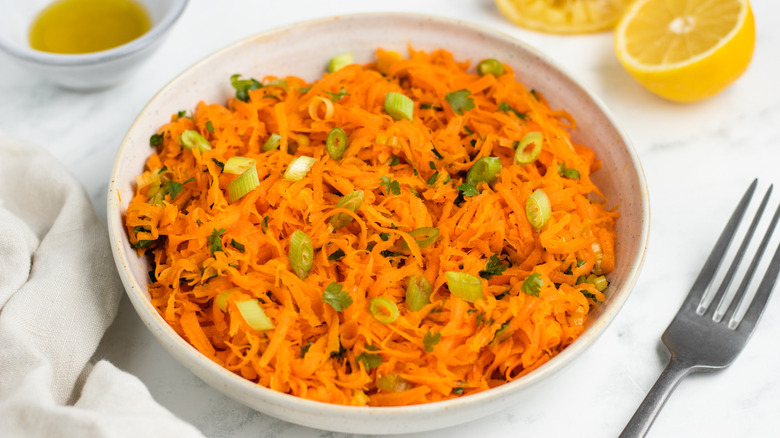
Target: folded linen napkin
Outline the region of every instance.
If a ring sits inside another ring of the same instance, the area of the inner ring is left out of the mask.
[[[200,433],[155,402],[142,382],[105,361],[92,365],[90,361],[105,331],[114,319],[122,291],[110,251],[107,234],[82,187],[54,158],[40,148],[14,139],[0,132],[0,437],[202,437]]]

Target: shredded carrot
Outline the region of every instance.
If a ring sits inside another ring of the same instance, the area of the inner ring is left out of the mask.
[[[428,403],[483,391],[527,374],[563,350],[585,331],[589,310],[609,296],[583,279],[591,273],[610,273],[615,267],[615,223],[620,214],[605,208],[602,195],[589,176],[601,166],[591,148],[571,142],[576,123],[567,112],[550,108],[542,93],[515,81],[511,67],[498,77],[473,75],[468,62],[458,62],[448,51],[421,52],[410,48],[408,58],[379,49],[377,63],[349,65],[310,84],[297,77],[266,77],[243,98],[230,98],[225,105],[199,102],[191,117],[176,114],[152,136],[155,147],[124,217],[131,243],[150,258],[150,301],[173,328],[209,359],[257,384],[305,398],[338,404],[382,406]],[[226,161],[236,156],[254,159],[260,185],[232,203],[226,189],[237,176],[223,172]],[[311,237],[314,253],[311,273],[302,280],[289,265],[290,236],[299,229]],[[498,157],[503,165],[494,184],[478,183],[476,193],[462,193],[467,172],[481,157]],[[482,297],[470,303],[450,293],[446,278],[448,270],[481,277]],[[542,229],[534,229],[526,215],[526,201],[537,188],[545,191],[553,210]],[[531,165],[512,164],[517,142],[534,130],[544,137],[543,150]],[[407,283],[412,275],[423,275],[433,288],[429,303],[414,312],[406,304]],[[415,101],[413,119],[396,121],[383,111],[387,92],[401,93]],[[236,303],[256,299],[274,327],[257,331],[245,320]],[[368,311],[371,299],[384,296],[398,307],[397,319],[381,322]],[[282,176],[293,159],[304,154],[317,160],[302,179],[291,182]],[[339,126],[349,138],[342,158],[331,159],[325,147],[329,132]],[[211,149],[184,149],[178,140],[184,130],[195,130],[209,141]],[[323,299],[324,290],[335,282],[352,301],[339,310]],[[412,230],[434,226],[440,231],[431,245],[417,245]],[[359,209],[336,206],[343,196],[358,190],[365,194]],[[458,108],[447,97],[457,91],[474,105]],[[264,152],[262,147],[273,133],[282,136],[277,147]],[[524,286],[532,276],[542,281],[535,293]],[[335,230],[330,221],[334,217],[350,219],[348,224]],[[491,261],[502,269],[489,273]],[[377,385],[382,378],[397,386]]]

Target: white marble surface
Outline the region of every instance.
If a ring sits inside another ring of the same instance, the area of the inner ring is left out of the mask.
[[[743,77],[722,94],[702,103],[682,105],[662,101],[645,91],[626,74],[614,56],[611,33],[573,37],[543,35],[516,28],[500,16],[490,0],[398,0],[384,4],[355,0],[334,2],[308,1],[263,2],[249,0],[193,1],[163,47],[131,80],[113,89],[91,94],[63,91],[32,77],[0,53],[0,130],[44,146],[79,178],[89,193],[99,215],[104,218],[108,177],[121,139],[138,112],[154,93],[189,65],[233,41],[287,23],[329,15],[384,10],[427,13],[471,21],[517,37],[542,50],[608,105],[630,134],[643,164],[649,186],[652,222],[649,248],[642,275],[625,307],[600,340],[573,365],[529,393],[519,406],[471,423],[442,430],[410,435],[415,437],[448,438],[539,436],[616,437],[664,366],[669,356],[659,339],[683,299],[739,196],[755,176],[760,178],[761,187],[780,182],[780,85],[780,1],[754,0],[757,40],[753,63]],[[778,436],[780,397],[780,298],[774,296],[752,340],[735,363],[723,372],[690,376],[678,387],[651,431],[650,436],[732,436],[763,437]],[[158,401],[211,437],[339,437],[344,435],[299,427],[252,411],[209,388],[171,358],[144,327],[127,300],[123,299],[117,319],[96,355],[142,378]],[[777,205],[780,196],[774,194],[772,204]]]

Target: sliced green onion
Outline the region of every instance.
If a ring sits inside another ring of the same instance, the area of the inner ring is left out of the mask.
[[[373,317],[384,324],[389,324],[394,322],[399,317],[399,311],[397,305],[391,300],[384,297],[375,297],[369,301],[369,310]]]
[[[479,63],[477,67],[477,71],[480,76],[484,76],[488,74],[492,74],[497,77],[504,73],[504,68],[503,64],[499,61],[491,58],[483,60]]]
[[[222,312],[227,312],[227,300],[231,295],[239,290],[239,288],[232,288],[223,291],[215,298],[214,303]]]
[[[594,253],[595,260],[594,265],[591,272],[596,275],[600,275],[604,273],[602,268],[603,252],[602,248],[598,242],[594,242],[592,245],[592,249]]]
[[[292,161],[284,173],[284,179],[294,182],[298,181],[304,178],[317,160],[314,158],[306,156],[299,156]]]
[[[355,213],[360,207],[364,199],[364,192],[360,190],[351,193],[343,197],[336,205],[337,208],[345,208]],[[334,231],[344,227],[352,221],[353,217],[345,213],[338,213],[331,217],[329,222]]]
[[[326,142],[326,149],[331,158],[338,160],[342,157],[347,147],[347,136],[344,130],[338,127],[334,127],[328,134]]]
[[[598,276],[591,274],[585,279],[584,283],[585,282],[594,285],[598,291],[603,292],[608,286],[608,282],[606,278],[602,275]]]
[[[296,230],[291,236],[288,257],[293,271],[303,280],[307,278],[312,268],[314,254],[312,241],[306,233],[300,230]]]
[[[241,174],[253,167],[255,167],[256,163],[254,159],[243,157],[230,157],[224,165],[223,172],[229,174]]]
[[[271,87],[273,86],[281,88],[285,90],[286,91],[288,91],[288,84],[286,80],[282,79],[277,79],[279,80],[275,80],[269,81],[266,85],[265,83],[265,87]]]
[[[333,73],[346,66],[354,63],[354,57],[352,52],[347,52],[331,58],[327,69],[328,73]]]
[[[482,286],[482,282],[479,277],[469,274],[461,272],[448,271],[445,273],[447,283],[450,293],[464,300],[472,303],[479,299],[483,298]]]
[[[477,186],[479,182],[486,182],[490,185],[497,180],[497,176],[502,167],[500,159],[496,157],[483,157],[476,161],[467,174],[467,183]]]
[[[400,392],[411,389],[415,386],[412,383],[398,375],[394,373],[384,375],[376,380],[376,384],[377,388],[387,392]]]
[[[432,287],[425,276],[421,274],[417,275],[413,275],[409,278],[409,282],[406,291],[406,303],[408,308],[413,311],[416,312],[420,310],[426,305],[430,303],[430,296],[433,290]]]
[[[388,92],[385,96],[384,111],[395,120],[407,119],[407,120],[412,121],[414,109],[414,102],[408,97],[402,94],[394,92]]]
[[[256,299],[250,299],[252,300],[240,301],[235,303],[239,311],[244,319],[251,328],[258,331],[269,330],[275,328],[274,324],[264,311]]]
[[[185,149],[191,150],[197,148],[202,152],[207,150],[211,150],[212,148],[209,142],[200,134],[194,130],[185,130],[180,137],[180,143]]]
[[[256,167],[254,165],[232,181],[228,186],[228,192],[231,203],[234,203],[257,187],[259,183]]]
[[[431,227],[423,227],[410,231],[409,234],[416,240],[418,247],[422,249],[431,245],[436,241],[438,237],[440,232],[439,228]],[[405,240],[402,243],[402,249],[408,251],[410,250],[410,248]]]
[[[533,131],[525,135],[519,143],[516,149],[514,157],[514,164],[526,165],[530,164],[537,160],[541,152],[543,140],[542,134],[538,131]],[[526,150],[529,144],[534,145],[530,151]]]
[[[281,137],[279,134],[273,133],[266,141],[262,147],[262,152],[267,152],[278,148],[280,144]]]
[[[526,206],[526,212],[527,218],[531,225],[538,231],[547,223],[551,215],[551,207],[549,199],[546,194],[542,189],[536,189],[531,196],[527,199]]]

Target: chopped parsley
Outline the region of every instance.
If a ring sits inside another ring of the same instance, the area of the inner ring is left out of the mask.
[[[324,292],[323,291],[322,301],[330,305],[335,310],[339,312],[348,307],[354,302],[347,292],[342,290],[343,286],[335,282],[331,282],[326,288]]]
[[[243,254],[245,250],[245,246],[234,239],[231,239],[231,246],[233,247],[241,253]]]
[[[302,345],[300,348],[300,358],[303,358],[313,344],[312,342],[308,342],[307,345]]]
[[[208,239],[209,248],[213,256],[218,250],[219,251],[223,251],[221,237],[226,231],[224,228],[218,230],[214,228]]]
[[[178,118],[184,118],[186,115],[186,110],[181,110],[180,112],[179,110],[177,114]]]
[[[330,100],[334,102],[338,102],[340,100],[344,97],[350,95],[342,85],[338,93],[334,93],[322,90],[327,94],[330,95]]]
[[[212,158],[212,160],[223,172],[224,170],[224,163],[223,163],[218,160],[214,158]]]
[[[390,233],[380,233],[379,236],[382,241],[386,241],[389,240],[390,236]]]
[[[420,109],[432,109],[436,111],[441,111],[444,109],[443,108],[439,106],[435,106],[434,104],[430,103],[424,103],[420,105]]]
[[[479,192],[475,185],[465,182],[461,184],[456,188],[465,196],[475,196],[479,194]]]
[[[363,365],[366,371],[379,367],[383,361],[381,355],[364,352],[355,357],[356,362]]]
[[[466,89],[456,91],[452,92],[446,94],[445,98],[450,105],[453,111],[458,114],[462,116],[463,111],[467,111],[474,108],[474,102],[472,98],[470,98],[471,92]]]
[[[539,273],[533,273],[522,283],[522,291],[528,295],[536,297],[539,297],[540,292],[543,281]]]
[[[386,176],[382,176],[380,179],[382,187],[384,185],[385,191],[389,194],[400,195],[401,192],[399,183],[397,181],[393,180]]]
[[[268,230],[268,223],[269,217],[267,216],[265,216],[261,224],[261,229],[264,234],[266,234]]]
[[[463,394],[464,390],[464,388],[462,387],[457,387],[452,389],[452,394],[460,395]]]
[[[393,155],[389,164],[390,168],[391,167],[399,165],[400,161],[399,157],[395,155]]]
[[[147,248],[156,242],[156,240],[138,240],[136,243],[131,245],[132,248],[137,249],[142,249]]]
[[[511,112],[515,114],[516,116],[522,120],[525,120],[527,117],[527,115],[518,111],[512,107],[512,106],[505,102],[501,102],[498,106],[498,110],[504,112]]]
[[[209,133],[214,133],[214,129],[213,125],[211,121],[207,121],[205,125],[206,129]]]
[[[530,92],[537,101],[540,100],[536,90],[534,89],[533,88]]]
[[[439,159],[443,159],[443,155],[437,150],[435,146],[433,146],[432,149],[432,151],[437,158]]]
[[[584,290],[580,290],[580,291],[585,297],[593,300],[594,301],[599,302],[595,295],[586,290],[582,289]]]
[[[567,168],[565,162],[558,164],[558,173],[563,177],[571,179],[579,179],[580,177],[579,171],[573,168]]]
[[[239,74],[235,74],[230,77],[231,84],[236,90],[235,97],[240,100],[244,102],[249,102],[249,92],[264,87],[258,80],[252,78],[244,80],[239,79],[241,75]]]
[[[508,267],[508,265],[504,264],[496,254],[493,254],[489,259],[484,270],[479,270],[479,276],[487,280],[502,274]]]
[[[439,332],[432,334],[429,329],[426,333],[423,338],[423,342],[424,348],[427,353],[431,353],[433,350],[435,345],[438,344],[441,339],[441,333]]]
[[[154,147],[159,146],[163,144],[164,136],[164,132],[160,134],[153,134],[150,138],[150,146]]]
[[[333,261],[337,261],[344,257],[345,253],[342,249],[338,249],[332,253],[328,256],[328,260]]]
[[[439,176],[439,172],[437,171],[435,171],[433,175],[427,180],[427,184],[432,186],[435,185],[436,182]]]

